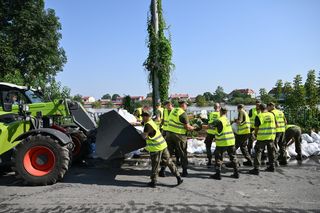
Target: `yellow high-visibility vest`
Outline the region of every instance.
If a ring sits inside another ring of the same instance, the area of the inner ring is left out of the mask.
[[[168,131],[169,127],[169,116],[171,112],[169,114],[169,110],[168,109],[164,109],[163,116],[163,124],[162,128],[164,131]]]
[[[220,118],[220,112],[211,112],[209,115],[209,119],[208,124],[212,124],[212,123]],[[216,126],[215,128],[210,128],[209,126],[209,129],[207,131],[208,134],[216,135],[217,134],[217,130]]]
[[[285,132],[286,125],[285,122],[285,117],[283,112],[277,109],[274,109],[272,112],[275,116],[276,121],[278,125],[277,129],[276,127],[276,131],[277,133],[281,133]]]
[[[169,124],[168,131],[178,134],[183,134],[184,136],[187,132],[183,123],[181,122],[180,121],[180,117],[185,111],[183,109],[179,108],[174,108],[171,112],[169,116]]]
[[[155,122],[151,119],[144,125],[148,124],[151,125],[151,126],[156,132],[155,136],[153,137],[148,136],[146,140],[146,147],[145,149],[150,152],[156,152],[164,150],[166,147],[167,149],[167,144],[158,127]]]
[[[276,136],[276,129],[275,118],[273,114],[269,112],[264,112],[257,115],[259,118],[261,125],[260,123],[259,129],[257,135],[257,140],[261,141],[270,140],[275,140]]]
[[[222,132],[216,134],[216,146],[218,147],[222,147],[231,146],[235,145],[235,137],[232,128],[230,124],[230,122],[226,116],[223,116],[219,118],[219,121],[222,123],[223,127]]]
[[[252,109],[252,114],[250,118],[251,128],[255,128],[255,119],[258,114],[260,114],[260,112],[258,113],[257,109],[255,108],[257,107],[253,108]]]
[[[245,117],[245,121],[243,123],[239,124],[238,129],[238,130],[237,134],[239,135],[243,135],[250,134],[251,130],[250,132],[251,125],[249,124],[251,124],[250,119],[247,112],[243,110]]]
[[[142,115],[141,117],[143,109],[140,107],[141,108],[137,108],[136,110],[139,114],[140,115],[136,116],[137,120],[142,121]]]

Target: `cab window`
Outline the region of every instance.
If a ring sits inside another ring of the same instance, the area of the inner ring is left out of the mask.
[[[35,92],[31,90],[27,90],[26,92],[25,90],[25,95],[28,97],[32,104],[33,103],[39,103],[44,102],[43,98]]]

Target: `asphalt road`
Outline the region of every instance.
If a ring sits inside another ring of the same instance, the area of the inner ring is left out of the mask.
[[[246,174],[249,168],[241,166],[241,176],[239,180],[230,178],[232,170],[225,168],[222,181],[209,179],[209,175],[213,174],[213,170],[200,165],[203,159],[191,159],[192,163],[190,171],[190,177],[184,179],[185,183],[175,188],[176,179],[171,176],[159,179],[159,185],[157,189],[146,188],[150,168],[147,160],[126,162],[121,168],[107,165],[100,161],[91,162],[95,165],[83,166],[74,166],[65,178],[63,182],[50,186],[39,187],[23,186],[21,182],[15,179],[12,174],[0,177],[0,212],[83,212],[87,213],[94,212],[147,212],[237,212],[320,212],[320,165],[318,156],[304,161],[302,165],[298,165],[297,161],[293,161],[286,167],[279,167],[275,173],[261,172],[260,176],[254,176]]]

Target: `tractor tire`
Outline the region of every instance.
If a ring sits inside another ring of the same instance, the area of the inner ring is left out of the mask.
[[[74,147],[72,151],[72,159],[74,163],[76,163],[81,161],[89,154],[90,146],[88,142],[87,143],[87,138],[83,132],[77,132],[75,133],[71,133],[70,135],[72,139],[74,146]]]
[[[61,146],[58,141],[49,136],[39,135],[34,136],[30,136],[22,141],[16,148],[13,157],[13,169],[16,173],[17,177],[18,178],[23,180],[25,185],[38,185],[36,186],[50,185],[54,184],[58,181],[62,180],[69,168],[70,162],[70,152],[67,146]]]

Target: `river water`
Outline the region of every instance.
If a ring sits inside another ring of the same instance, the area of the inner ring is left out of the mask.
[[[205,107],[189,106],[187,111],[188,113],[199,114],[207,112],[207,113],[212,111],[214,110],[213,107]],[[231,120],[235,120],[233,119],[237,118],[238,113],[237,112],[237,106],[230,105],[226,105],[226,107],[228,110],[228,118]],[[95,117],[98,117],[100,115],[115,109],[97,109],[89,108],[88,111],[89,112],[95,115]],[[248,105],[250,106],[245,106],[245,108],[247,112],[254,107],[256,106],[252,105]]]

